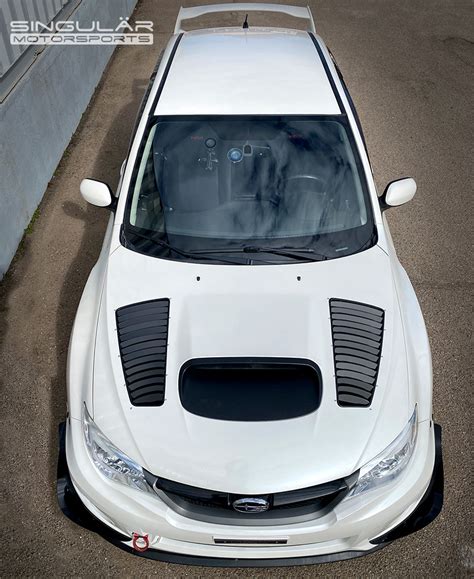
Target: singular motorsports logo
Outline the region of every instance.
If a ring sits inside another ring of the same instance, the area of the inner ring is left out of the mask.
[[[10,22],[10,44],[15,45],[132,45],[153,44],[153,22],[138,20],[130,24],[129,18],[121,18],[116,27],[106,27],[101,25],[99,21],[92,21],[88,24],[81,24],[73,20],[48,22],[16,20]]]

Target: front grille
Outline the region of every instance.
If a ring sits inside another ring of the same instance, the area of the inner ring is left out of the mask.
[[[357,478],[357,473],[347,478],[343,478],[323,484],[290,491],[265,494],[236,494],[199,488],[157,477],[146,472],[147,481],[167,504],[177,512],[187,517],[199,520],[224,524],[251,525],[262,525],[289,524],[317,518],[327,513],[329,509],[334,507],[347,493]],[[261,512],[239,512],[234,510],[233,503],[239,499],[245,498],[262,499],[268,502],[268,510]]]

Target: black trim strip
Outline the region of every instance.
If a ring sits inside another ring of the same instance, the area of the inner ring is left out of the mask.
[[[183,36],[181,32],[178,36],[169,56],[165,69],[161,78],[159,86],[148,115],[149,117],[153,117],[157,104],[162,92],[170,69],[175,55],[180,42]]]
[[[329,68],[328,63],[318,41],[312,32],[308,32],[309,35],[317,51],[329,81],[335,97],[339,106],[341,114],[345,115],[346,113],[342,100],[338,91],[332,74]]]
[[[346,84],[344,77],[336,61],[334,56],[331,51],[327,48],[333,64],[338,76],[344,91],[344,93],[349,104],[349,106],[353,115],[357,126],[366,151],[367,157],[369,158],[367,145],[365,137],[360,120],[354,102]],[[370,164],[370,158],[369,161]]]
[[[286,545],[288,541],[287,539],[234,539],[214,538],[214,543],[221,545],[282,545]]]
[[[136,114],[132,132],[129,141],[129,145],[126,160],[128,160],[128,156],[130,155],[130,151],[140,122],[155,80],[159,67],[161,63],[164,51],[163,50],[160,54],[151,74],[146,88],[141,100],[140,103],[137,114]]]

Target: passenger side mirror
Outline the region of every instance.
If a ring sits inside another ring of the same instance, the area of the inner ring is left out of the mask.
[[[108,208],[113,211],[116,205],[116,200],[107,184],[93,179],[83,179],[80,185],[80,191],[83,198],[89,203],[98,207]]]
[[[396,180],[389,183],[379,201],[382,212],[383,211],[391,207],[398,206],[406,203],[412,199],[416,193],[417,187],[415,180],[409,177]]]

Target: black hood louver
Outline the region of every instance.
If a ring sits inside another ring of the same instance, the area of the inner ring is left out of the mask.
[[[381,355],[384,327],[384,310],[371,305],[340,299],[330,299],[330,310],[334,357],[337,401],[340,406],[351,407],[367,407],[371,404],[376,385]]]
[[[116,311],[116,317],[119,346],[126,385],[131,403],[135,406],[161,406],[164,402],[165,394],[166,361],[168,337],[169,299],[159,299],[125,306]]]

